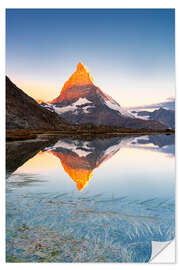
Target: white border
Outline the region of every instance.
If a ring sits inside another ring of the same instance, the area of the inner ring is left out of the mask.
[[[0,126],[1,138],[0,136],[1,150],[0,160],[1,168],[1,179],[0,183],[1,185],[0,190],[1,194],[0,199],[0,236],[0,260],[1,268],[6,269],[12,267],[19,270],[24,268],[31,269],[32,267],[38,269],[42,267],[45,268],[66,268],[73,267],[79,269],[89,268],[89,269],[93,268],[112,269],[119,269],[123,267],[123,269],[132,269],[132,267],[136,269],[143,267],[156,267],[161,268],[178,267],[178,258],[176,258],[177,264],[163,264],[159,265],[147,264],[111,264],[107,263],[105,264],[101,263],[95,264],[63,264],[33,263],[33,265],[29,263],[13,263],[13,265],[9,263],[5,263],[5,180],[5,147],[4,142],[5,138],[4,134],[5,128],[4,122],[5,116],[5,91],[4,93],[5,85],[4,79],[5,69],[5,8],[176,8],[176,48],[179,48],[179,24],[180,14],[178,4],[179,0],[173,0],[169,1],[163,0],[139,1],[141,0],[122,1],[118,0],[114,1],[99,1],[95,0],[87,1],[81,1],[77,0],[73,1],[53,1],[31,0],[31,2],[19,0],[14,1],[7,0],[5,1],[1,1],[0,8],[0,38],[1,42],[0,51],[0,57],[1,61],[0,68],[0,90],[1,88],[0,105],[1,115]],[[176,91],[176,125],[179,112],[179,98],[178,91]],[[180,149],[179,143],[177,139],[179,135],[178,126],[176,126],[176,149]],[[176,210],[176,235],[179,237],[177,233],[177,226],[179,217],[177,207]],[[178,194],[179,185],[178,182],[178,167],[177,169],[176,194]],[[176,71],[178,67],[177,62],[179,58],[178,50],[176,50]],[[178,205],[178,196],[176,195],[176,205]],[[178,75],[175,82],[178,87]],[[178,151],[176,154],[176,165],[178,158]],[[176,255],[178,255],[176,247]]]

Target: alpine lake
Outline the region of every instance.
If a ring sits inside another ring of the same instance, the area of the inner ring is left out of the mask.
[[[6,168],[7,172],[6,185],[6,262],[13,262],[149,262],[169,243],[175,238],[175,155],[174,134],[157,134],[159,135],[129,136],[117,137],[104,139],[96,138],[89,140],[49,138],[21,141],[8,142],[6,153]]]

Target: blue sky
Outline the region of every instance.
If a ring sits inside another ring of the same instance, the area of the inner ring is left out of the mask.
[[[24,90],[27,93],[36,99],[50,100],[58,95],[64,83],[74,71],[79,61],[82,61],[88,69],[94,79],[95,84],[119,102],[122,106],[140,105],[163,101],[167,98],[174,95],[174,34],[175,30],[173,9],[80,9],[7,9],[6,14],[6,71],[11,80]]]

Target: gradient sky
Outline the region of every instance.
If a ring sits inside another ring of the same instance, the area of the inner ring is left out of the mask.
[[[82,61],[92,75],[95,85],[99,86],[103,91],[107,93],[123,106],[134,106],[155,103],[163,101],[167,98],[175,95],[174,44],[175,21],[174,9],[80,9],[6,9],[6,72],[10,79],[28,94],[34,98],[48,101],[58,96],[63,85],[70,75],[74,72],[79,61]]]

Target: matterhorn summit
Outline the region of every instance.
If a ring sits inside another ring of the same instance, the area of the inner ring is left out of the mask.
[[[112,126],[131,128],[162,128],[158,122],[152,121],[144,120],[136,118],[135,116],[127,111],[118,104],[113,98],[106,94],[98,87],[94,83],[92,77],[85,66],[80,62],[79,62],[75,71],[65,83],[63,87],[60,92],[59,96],[47,104],[43,103],[41,105],[48,109],[57,113],[62,117],[72,124],[88,124]]]
[[[69,79],[64,85],[61,91],[61,93],[62,93],[68,89],[75,85],[87,85],[92,84],[93,86],[93,80],[90,74],[84,65],[80,62],[79,62],[77,66],[77,68],[75,72],[73,73]]]
[[[79,62],[77,66],[77,68],[76,70],[69,79],[64,85],[63,89],[61,90],[63,91],[70,87],[74,85],[84,85],[93,84],[93,80],[90,74],[85,66],[80,62]]]
[[[49,103],[54,103],[70,100],[73,98],[74,98],[78,97],[78,93],[82,88],[84,89],[88,87],[88,86],[92,86],[94,85],[93,80],[90,74],[87,69],[82,63],[83,62],[79,62],[77,66],[76,70],[65,83],[61,91],[59,96]],[[83,93],[79,94],[82,95],[82,94]]]

